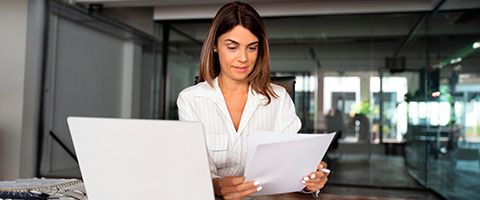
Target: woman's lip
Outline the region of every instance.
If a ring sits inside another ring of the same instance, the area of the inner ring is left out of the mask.
[[[236,66],[232,66],[235,71],[238,72],[246,72],[248,68],[248,66],[240,67]]]

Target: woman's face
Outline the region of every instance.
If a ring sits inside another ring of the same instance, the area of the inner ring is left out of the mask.
[[[237,25],[232,29],[228,32],[225,33],[218,38],[215,48],[218,53],[221,68],[220,75],[225,78],[237,81],[241,81],[246,80],[246,77],[253,71],[255,63],[257,58],[258,52],[258,47],[259,43],[258,38],[247,29],[240,25]]]

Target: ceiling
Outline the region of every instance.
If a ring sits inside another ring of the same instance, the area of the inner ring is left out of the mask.
[[[290,71],[294,69],[300,71],[314,71],[318,69],[341,71],[347,70],[360,71],[368,70],[375,71],[385,67],[386,57],[393,57],[396,53],[400,57],[406,57],[407,68],[417,69],[440,62],[472,42],[480,39],[480,1],[476,0],[354,0],[246,0],[255,7],[264,18],[269,34],[273,67],[279,70]],[[204,0],[200,1],[176,0],[76,0],[76,2],[87,5],[100,4],[110,9],[136,8],[140,9],[147,8],[153,9],[152,19],[160,23],[167,19],[181,34],[175,33],[171,34],[171,44],[179,58],[175,61],[175,52],[172,56],[174,62],[190,62],[194,63],[198,62],[199,47],[208,29],[209,21],[197,19],[211,19],[221,5],[231,1],[223,0]],[[477,72],[476,68],[480,63],[478,53],[463,62],[465,70]],[[438,6],[438,11],[425,19],[425,14],[434,10]],[[424,63],[428,45],[429,63]],[[190,35],[187,39],[183,34]],[[199,42],[192,42],[192,38]],[[429,37],[425,37],[427,32]]]
[[[452,54],[475,41],[480,39],[480,13],[456,12],[451,11],[438,13],[429,18],[428,43],[425,34],[425,22],[420,24],[416,32],[410,34],[416,23],[424,15],[420,13],[373,14],[355,15],[313,16],[278,18],[264,18],[269,35],[270,47],[273,66],[284,71],[293,71],[292,66],[299,71],[314,71],[318,69],[340,71],[376,71],[385,66],[386,57],[393,57],[396,51],[399,57],[406,57],[406,66],[410,69],[419,69],[427,65],[426,61],[427,45],[429,46],[430,61],[432,65],[442,61]],[[198,59],[200,45],[207,32],[209,22],[192,22],[172,23],[176,29],[190,36],[199,42],[195,43],[188,38],[176,33],[171,34],[172,45],[190,56],[192,62]],[[474,63],[480,63],[478,55],[464,62],[469,65],[464,66],[475,71],[478,65]],[[179,60],[184,61],[185,58],[180,56]],[[469,64],[472,59],[476,61]]]
[[[451,10],[480,8],[480,1],[476,0],[452,0],[448,1],[436,0],[343,0],[251,0],[244,0],[256,8],[262,16],[266,17],[271,16],[292,16],[315,15],[344,14],[386,13],[411,12],[423,12],[433,10],[438,3],[445,2],[440,10]],[[106,7],[155,7],[154,16],[154,20],[165,20],[211,18],[221,5],[231,1],[232,0],[199,0],[195,1],[187,0],[74,0],[75,2],[83,4],[100,4]]]

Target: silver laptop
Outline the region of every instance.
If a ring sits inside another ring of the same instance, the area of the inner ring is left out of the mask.
[[[89,200],[103,200],[110,199],[121,200],[144,199],[156,199],[160,200],[167,199],[189,200],[194,199],[213,200],[214,198],[202,125],[197,123],[173,121],[151,120],[98,118],[68,117],[68,122],[83,179]]]

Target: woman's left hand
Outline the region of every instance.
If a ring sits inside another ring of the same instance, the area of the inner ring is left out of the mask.
[[[310,191],[317,191],[323,188],[328,180],[328,177],[329,173],[324,172],[319,169],[325,168],[326,170],[327,166],[327,163],[323,161],[321,161],[318,166],[317,168],[318,170],[317,171],[312,173],[307,176],[304,177],[302,181],[305,185],[305,189],[303,190]]]

